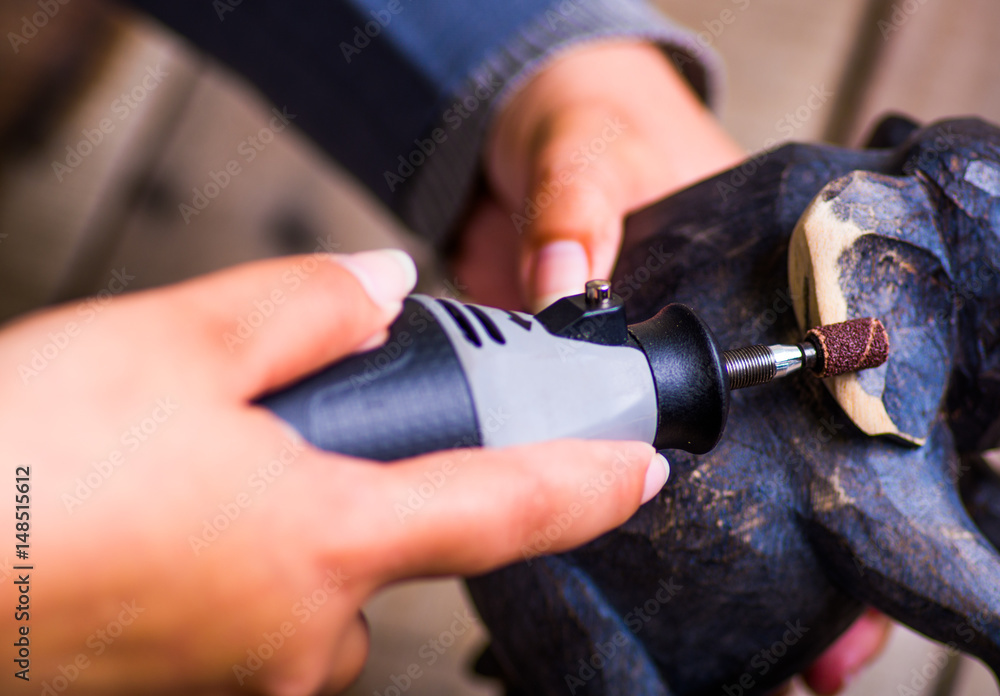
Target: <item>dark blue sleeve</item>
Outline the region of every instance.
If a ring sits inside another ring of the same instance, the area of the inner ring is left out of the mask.
[[[716,58],[693,37],[638,0],[132,0],[128,3],[147,12],[251,80],[275,105],[295,115],[294,123],[350,171],[410,227],[436,244],[444,241],[466,205],[477,175],[480,150],[492,114],[510,93],[531,76],[550,56],[579,41],[619,37],[645,38],[661,44],[700,94],[709,99]]]

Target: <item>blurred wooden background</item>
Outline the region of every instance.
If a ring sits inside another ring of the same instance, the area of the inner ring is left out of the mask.
[[[50,303],[102,290],[116,268],[136,277],[129,289],[156,286],[250,259],[327,248],[345,251],[395,245],[414,253],[422,269],[422,289],[444,288],[438,260],[294,129],[279,133],[200,214],[185,220],[178,210],[236,155],[239,146],[268,123],[271,108],[247,84],[189,50],[183,43],[149,21],[104,9],[90,0],[68,3],[25,45],[0,46],[0,224],[0,321]],[[972,113],[1000,123],[1000,52],[995,35],[1000,23],[1000,5],[989,0],[844,0],[834,3],[806,3],[789,0],[657,0],[660,6],[724,56],[729,74],[721,115],[725,125],[749,151],[789,139],[859,145],[879,114],[897,110],[922,120]],[[480,627],[452,636],[453,613],[468,611],[467,601],[456,580],[405,585],[382,595],[368,609],[373,635],[372,658],[351,694],[381,693],[413,663],[423,674],[406,692],[412,695],[497,694],[496,686],[468,675],[468,665],[486,640]],[[924,667],[935,646],[901,629],[895,634],[887,657],[853,684],[848,694],[896,694],[899,686],[911,687],[911,670]],[[975,662],[963,659],[956,680],[940,676],[917,694],[997,694],[992,678]],[[38,10],[34,0],[5,0],[0,7],[0,30],[22,33],[22,18]],[[107,118],[115,125],[89,150],[81,141]],[[428,640],[455,643],[432,661]]]

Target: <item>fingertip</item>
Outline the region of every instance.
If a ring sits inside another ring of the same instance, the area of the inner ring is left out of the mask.
[[[822,655],[806,671],[803,676],[810,689],[820,696],[832,696],[841,692],[847,688],[860,671],[880,654],[886,644],[891,627],[891,621],[879,612],[870,609],[860,618]]]
[[[648,502],[660,492],[668,480],[670,473],[670,465],[666,458],[661,454],[657,452],[653,456],[647,468],[646,473],[641,501],[641,504]]]
[[[386,526],[392,531],[383,538],[388,547],[400,551],[385,555],[393,560],[383,574],[392,580],[416,575],[478,574],[520,558],[528,551],[533,555],[555,553],[577,547],[626,522],[637,510],[646,487],[657,492],[668,476],[665,462],[648,443],[637,441],[564,440],[493,450],[466,450],[459,465],[438,455],[428,455],[384,469],[380,474],[387,482],[400,504],[393,507],[395,522]],[[428,497],[415,496],[424,489]]]
[[[588,253],[581,242],[571,239],[566,239],[549,242],[535,250],[529,260],[526,284],[528,289],[530,310],[537,312],[563,297],[581,293],[590,274],[590,261]]]
[[[382,249],[345,255],[331,255],[332,259],[354,275],[372,300],[381,307],[394,310],[415,287],[418,275],[415,263],[408,253],[398,249]]]

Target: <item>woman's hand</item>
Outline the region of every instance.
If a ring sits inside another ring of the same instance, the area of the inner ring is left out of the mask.
[[[501,112],[491,130],[484,161],[490,191],[476,206],[463,233],[457,264],[459,281],[478,302],[510,308],[527,306],[535,312],[563,295],[580,293],[587,279],[609,276],[619,251],[625,214],[743,160],[744,152],[723,130],[658,48],[641,43],[605,43],[578,47],[553,62],[514,96]]]
[[[453,573],[477,574],[520,558],[561,513],[582,510],[552,543],[552,552],[576,546],[625,521],[667,478],[664,463],[648,444],[568,441],[504,450],[457,450],[387,465],[316,451],[253,399],[383,337],[416,277],[411,260],[399,253],[373,252],[345,257],[315,255],[252,264],[175,286],[100,303],[93,300],[36,314],[0,330],[0,463],[11,486],[18,466],[30,470],[30,552],[19,564],[30,563],[30,619],[23,623],[4,611],[3,635],[29,626],[31,683],[4,677],[4,694],[22,689],[111,693],[218,693],[229,688],[277,694],[309,694],[325,683],[341,689],[359,673],[366,656],[369,636],[359,608],[380,587],[402,578]],[[15,584],[4,580],[3,606],[16,606]],[[7,520],[14,517],[13,494],[3,503]],[[600,495],[592,495],[594,479],[606,482]]]

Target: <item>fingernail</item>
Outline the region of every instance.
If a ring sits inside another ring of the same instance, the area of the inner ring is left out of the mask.
[[[366,352],[382,346],[387,340],[390,333],[386,330],[381,330],[362,343],[356,350],[356,352]]]
[[[417,281],[417,269],[413,260],[406,252],[396,249],[383,249],[346,255],[333,255],[333,259],[354,275],[374,302],[382,307],[391,308],[397,307],[406,295],[412,291]]]
[[[670,470],[670,466],[665,457],[658,453],[655,453],[647,469],[641,502],[645,503],[652,499],[663,487],[669,478]]]
[[[580,242],[570,240],[560,240],[541,247],[535,254],[531,267],[530,289],[533,298],[532,309],[537,312],[562,297],[582,293],[590,271],[590,262],[586,251]]]

